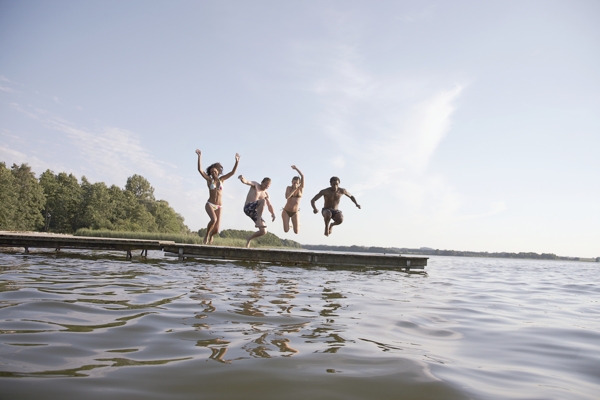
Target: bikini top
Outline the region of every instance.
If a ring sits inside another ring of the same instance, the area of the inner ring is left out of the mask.
[[[216,184],[215,186],[214,179],[210,184],[210,189],[212,190],[216,189]],[[222,181],[218,181],[220,182],[220,187],[219,185],[218,190],[223,190],[223,185]]]

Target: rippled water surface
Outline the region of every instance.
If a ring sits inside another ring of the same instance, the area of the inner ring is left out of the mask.
[[[0,254],[0,398],[235,399],[595,399],[600,392],[600,265],[596,263],[445,257],[431,257],[424,273],[407,273],[397,270],[303,268],[274,265],[166,259],[160,252],[150,252],[148,259],[125,260],[122,254],[84,252],[64,253]]]

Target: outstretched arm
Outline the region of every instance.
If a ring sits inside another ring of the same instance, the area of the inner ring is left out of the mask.
[[[210,179],[208,175],[202,170],[201,163],[201,151],[198,149],[196,149],[196,152],[198,156],[198,170],[199,172],[203,177],[205,179],[208,181]]]
[[[227,174],[222,176],[219,180],[223,181],[229,178],[234,175],[238,167],[240,156],[238,153],[236,153],[235,158],[235,163],[232,171]]]
[[[261,185],[254,181],[248,181],[245,177],[244,179],[243,175],[239,175],[238,178],[243,183],[249,186],[259,186]]]
[[[316,196],[315,195],[311,201],[311,205],[315,214],[318,213],[318,209],[316,208],[315,203],[317,200],[323,196],[323,191],[322,189]]]
[[[361,207],[357,202],[355,198],[355,197],[345,190],[344,193],[345,195],[351,199],[356,206],[357,208],[361,209]]]

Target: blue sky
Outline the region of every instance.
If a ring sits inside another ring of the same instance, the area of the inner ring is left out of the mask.
[[[0,1],[0,162],[30,164],[37,174],[49,169],[124,187],[127,176],[140,173],[154,185],[156,197],[168,201],[194,230],[209,222],[203,207],[209,193],[196,168],[195,148],[203,150],[205,165],[219,161],[230,171],[236,151],[242,155],[238,172],[252,180],[272,177],[270,193],[279,218],[269,228],[276,235],[309,244],[421,247],[481,251],[533,251],[585,257],[600,257],[600,53],[600,3],[593,1],[441,1],[226,1],[126,1]],[[323,220],[311,211],[310,200],[335,174],[363,207],[359,211],[348,198],[341,201],[346,220],[329,238],[323,237]],[[293,163],[306,174],[306,190],[301,206],[301,234],[284,234],[279,216],[285,189],[294,175]],[[226,182],[222,228],[253,229],[253,223],[241,212],[247,187],[234,179]]]

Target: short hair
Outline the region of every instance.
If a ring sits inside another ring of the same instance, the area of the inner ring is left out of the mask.
[[[294,176],[292,179],[292,181],[296,180],[300,181],[302,179],[298,176]]]
[[[338,181],[336,182],[340,183],[340,179],[338,177],[334,176],[330,178],[330,184],[334,182],[334,181]]]
[[[262,183],[267,182],[271,182],[271,178],[267,177],[266,177],[260,182]]]
[[[223,166],[219,163],[214,163],[208,167],[206,171],[208,175],[211,175],[211,170],[213,169],[217,169],[219,173],[220,174],[221,174],[223,170]]]

